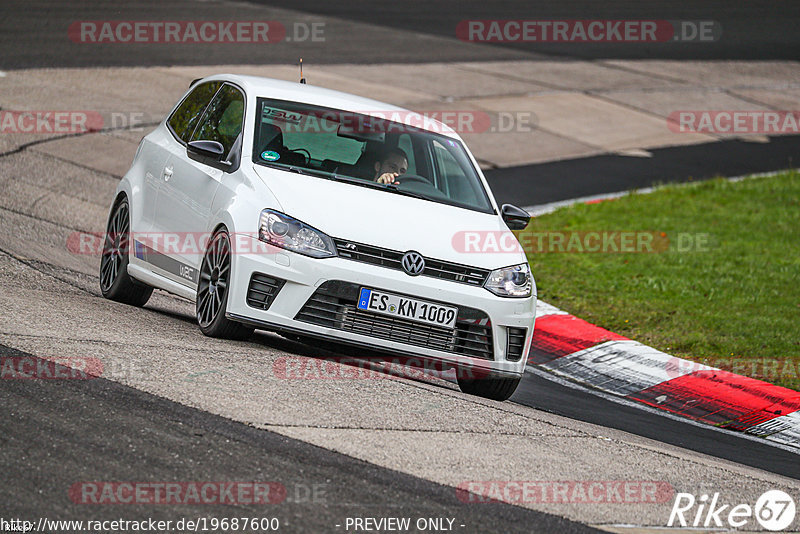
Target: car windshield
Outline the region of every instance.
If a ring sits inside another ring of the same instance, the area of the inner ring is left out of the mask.
[[[253,160],[258,164],[282,168],[291,171],[378,189],[493,214],[489,197],[462,143],[447,136],[414,127],[396,120],[405,116],[426,120],[417,114],[387,111],[382,113],[360,114],[294,102],[258,98],[253,151]]]

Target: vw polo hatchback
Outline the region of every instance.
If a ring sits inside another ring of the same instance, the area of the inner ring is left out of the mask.
[[[155,287],[195,301],[196,319],[204,335],[244,340],[256,329],[353,346],[455,368],[461,391],[503,401],[514,392],[524,371],[535,319],[536,289],[525,255],[520,252],[468,253],[456,244],[463,232],[506,235],[527,225],[529,214],[511,205],[498,206],[476,161],[459,136],[444,124],[389,104],[307,85],[256,77],[219,75],[197,80],[164,121],[141,140],[132,165],[119,184],[110,210],[100,269],[100,288],[106,298],[138,306],[145,305]]]

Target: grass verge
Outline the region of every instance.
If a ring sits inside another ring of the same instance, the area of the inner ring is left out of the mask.
[[[687,185],[664,186],[649,194],[634,194],[595,204],[578,204],[535,218],[518,236],[528,254],[541,299],[586,320],[671,354],[795,389],[800,389],[800,173],[794,171],[735,182],[719,179]]]

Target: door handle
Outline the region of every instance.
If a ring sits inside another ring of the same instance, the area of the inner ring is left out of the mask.
[[[170,166],[164,169],[164,177],[165,181],[169,181],[173,174],[173,168],[174,167]]]

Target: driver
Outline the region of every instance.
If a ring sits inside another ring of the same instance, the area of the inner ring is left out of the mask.
[[[397,184],[396,178],[406,173],[408,169],[408,158],[405,152],[399,148],[389,148],[382,153],[380,159],[374,163],[375,174],[373,180],[382,184]]]

